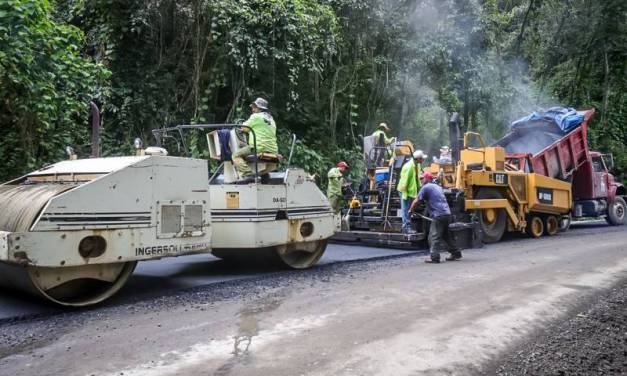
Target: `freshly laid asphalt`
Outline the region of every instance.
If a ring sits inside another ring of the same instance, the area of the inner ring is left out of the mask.
[[[264,274],[282,272],[276,269],[265,267],[256,268],[231,266],[209,254],[201,254],[189,256],[173,257],[158,260],[139,262],[134,273],[125,286],[115,297],[106,302],[102,306],[122,303],[134,299],[141,299],[174,293],[179,290],[236,280],[240,280],[259,276]],[[14,319],[58,312],[64,309],[45,302],[40,299],[20,292],[10,291],[0,289],[0,322]],[[323,265],[360,260],[396,256],[415,253],[417,251],[409,251],[337,244],[329,244],[325,253],[317,265]]]
[[[150,261],[140,262],[131,278],[118,294],[99,306],[103,307],[120,304],[134,300],[151,298],[166,295],[174,294],[178,291],[230,281],[252,278],[271,273],[280,273],[284,271],[266,267],[253,267],[231,266],[208,253],[188,256],[173,257]],[[39,298],[17,291],[9,291],[0,287],[0,322],[57,313],[68,309],[58,307]],[[319,266],[339,263],[390,257],[408,256],[418,253],[424,253],[427,249],[405,250],[371,247],[357,245],[329,244],[325,253],[318,263]],[[590,233],[607,226],[604,220],[575,222],[568,232],[583,233]]]

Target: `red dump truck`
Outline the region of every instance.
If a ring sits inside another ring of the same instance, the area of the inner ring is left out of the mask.
[[[571,182],[574,201],[571,216],[575,218],[604,216],[610,225],[621,225],[625,223],[627,207],[625,200],[626,191],[624,185],[616,181],[610,171],[613,167],[613,155],[589,150],[587,139],[588,123],[594,113],[594,109],[589,110],[576,112],[584,118],[580,124],[571,130],[565,131],[542,121],[531,121],[497,141],[497,145],[505,147],[507,161],[521,170]],[[561,225],[566,229],[570,224],[570,218],[565,218]]]

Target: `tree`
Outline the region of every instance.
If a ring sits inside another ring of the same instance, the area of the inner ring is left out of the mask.
[[[55,22],[51,18],[51,5],[46,1],[7,0],[0,3],[0,102],[2,106],[0,113],[0,158],[4,167],[0,172],[2,178],[13,177],[49,162],[63,158],[66,145],[82,146],[88,142],[88,100],[98,98],[102,93],[98,88],[106,80],[107,70],[101,65],[95,64],[81,55],[80,47],[83,43],[83,34],[75,27]]]

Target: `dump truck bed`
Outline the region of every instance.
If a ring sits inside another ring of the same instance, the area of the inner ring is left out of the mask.
[[[588,122],[595,110],[590,110],[580,113],[584,115],[583,123],[569,132],[565,132],[560,136],[559,131],[544,129],[542,123],[532,124],[523,132],[512,132],[496,143],[504,147],[507,153],[506,158],[508,162],[515,165],[521,170],[563,180],[570,180],[574,172],[589,159],[589,150],[587,140],[587,132]]]

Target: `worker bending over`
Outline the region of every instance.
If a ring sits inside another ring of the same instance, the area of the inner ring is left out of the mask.
[[[451,254],[445,259],[448,261],[454,261],[462,259],[462,253],[458,250],[452,250],[445,238],[451,218],[451,213],[448,203],[441,187],[433,182],[433,177],[431,173],[427,171],[421,175],[422,188],[419,190],[418,197],[411,203],[410,212],[415,210],[421,201],[426,201],[428,213],[431,219],[431,223],[429,231],[430,258],[424,260],[428,263],[440,263],[440,252],[447,251]]]
[[[422,172],[422,168],[421,164],[427,157],[421,150],[417,150],[412,154],[412,158],[403,165],[401,170],[399,182],[397,188],[400,194],[401,198],[402,230],[403,233],[412,233],[416,232],[411,226],[411,221],[409,209],[412,202],[416,197],[418,190],[421,186],[419,178]]]
[[[252,112],[251,116],[242,124],[250,128],[242,128],[242,131],[248,133],[248,145],[241,148],[234,154],[232,160],[241,178],[249,177],[253,175],[253,166],[244,159],[246,156],[254,153],[254,142],[256,138],[256,150],[257,154],[264,153],[278,153],[276,133],[276,125],[272,116],[268,111],[268,102],[262,98],[258,98],[250,105]]]
[[[335,213],[338,214],[341,210],[342,202],[343,198],[342,191],[342,187],[346,185],[344,178],[344,173],[349,169],[349,165],[343,161],[339,161],[335,167],[329,170],[328,175],[327,197]]]

